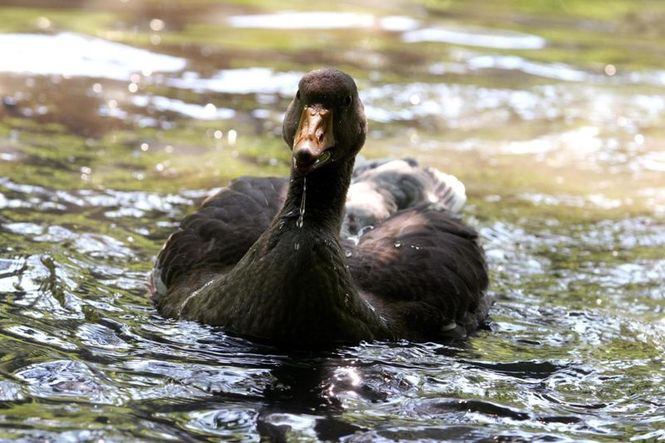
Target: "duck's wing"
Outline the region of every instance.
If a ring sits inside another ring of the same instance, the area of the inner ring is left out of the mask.
[[[396,160],[361,161],[354,171],[351,185],[348,191],[342,232],[343,236],[357,235],[363,228],[375,225],[387,219],[398,211],[408,209],[427,203],[455,213],[460,212],[466,201],[465,186],[455,177],[432,168],[420,168],[414,159]]]
[[[486,317],[489,306],[485,293],[488,283],[488,277],[482,249],[478,244],[477,233],[448,211],[442,211],[430,206],[421,206],[397,213],[360,238],[357,246],[350,246],[349,269],[360,292],[378,311],[387,316],[400,327],[402,336],[414,339],[431,339],[466,335],[467,331],[475,330]],[[408,336],[414,331],[421,335]]]
[[[251,246],[267,228],[285,200],[287,185],[287,178],[271,178],[241,177],[214,195],[206,199],[197,211],[183,219],[177,231],[170,236],[159,254],[151,276],[151,291],[154,301],[162,296],[184,276],[191,275],[190,270],[203,267],[214,268],[222,268],[235,265]]]

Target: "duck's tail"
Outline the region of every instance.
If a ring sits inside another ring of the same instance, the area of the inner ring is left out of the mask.
[[[461,212],[467,200],[464,184],[458,178],[453,175],[442,172],[434,168],[429,167],[424,169],[431,179],[432,184],[429,190],[431,193],[430,202],[441,205],[443,209],[457,213]]]

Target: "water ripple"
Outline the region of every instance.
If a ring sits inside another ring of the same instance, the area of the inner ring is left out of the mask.
[[[458,2],[407,6],[360,3],[352,10],[272,12],[263,4],[232,5],[219,2],[173,2],[166,8],[146,8],[121,1],[107,10],[1,8],[7,27],[27,34],[0,34],[0,176],[0,389],[2,438],[14,441],[397,441],[636,441],[665,438],[664,317],[665,241],[661,146],[665,119],[665,79],[654,39],[658,16],[636,8],[615,23],[584,19],[531,5],[537,16],[512,7],[509,21],[500,15],[501,6],[475,9]],[[158,189],[191,173],[182,183],[225,185],[217,177],[254,172],[279,144],[282,110],[293,96],[302,73],[318,65],[336,65],[354,73],[370,122],[366,155],[417,156],[466,177],[472,223],[478,230],[489,260],[493,305],[489,326],[465,340],[447,343],[370,342],[319,352],[287,352],[226,334],[218,328],[161,318],[146,296],[147,275],[165,237],[208,191],[182,188],[170,194]],[[65,31],[74,27],[135,43],[141,48]],[[119,183],[124,177],[147,178],[169,161],[174,175]],[[189,148],[211,165],[199,164]],[[617,30],[622,38],[607,40]]]
[[[115,389],[105,376],[82,362],[70,360],[56,360],[27,366],[16,373],[15,376],[27,383],[32,396],[47,398],[65,398],[78,399],[100,404],[116,404],[123,401],[123,395]]]

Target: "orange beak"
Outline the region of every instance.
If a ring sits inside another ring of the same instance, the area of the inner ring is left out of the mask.
[[[293,158],[294,166],[299,173],[304,175],[312,170],[321,166],[331,160],[332,156],[329,149],[335,146],[335,141],[333,133],[333,112],[318,105],[312,106],[305,106],[301,115],[299,125],[294,139],[293,152]]]

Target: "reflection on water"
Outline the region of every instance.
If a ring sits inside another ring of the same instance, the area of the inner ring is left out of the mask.
[[[235,94],[275,94],[290,95],[300,80],[303,72],[274,72],[271,68],[257,67],[245,69],[239,69],[223,70],[208,78],[201,78],[196,72],[186,72],[182,78],[173,78],[166,81],[168,86],[202,92],[207,90],[224,93]]]
[[[0,249],[0,402],[0,439],[31,441],[194,441],[321,440],[532,441],[643,441],[664,439],[665,267],[665,156],[665,76],[659,63],[662,33],[648,23],[665,15],[661,7],[598,10],[571,0],[563,11],[545,3],[512,10],[505,1],[483,9],[471,2],[418,2],[397,6],[366,2],[332,11],[320,6],[285,5],[273,10],[259,3],[169,2],[158,5],[134,0],[113,5],[91,1],[84,10],[0,6]],[[289,154],[280,137],[281,116],[303,72],[332,63],[356,76],[371,124],[365,157],[411,156],[461,177],[469,193],[468,217],[481,233],[492,272],[492,292],[496,297],[491,329],[460,343],[363,343],[320,353],[290,354],[227,335],[215,328],[160,318],[145,297],[145,277],[161,244],[184,214],[216,187],[241,174],[286,174]]]
[[[487,56],[475,56],[468,61],[468,65],[471,70],[488,69],[498,69],[510,71],[520,71],[530,75],[538,76],[557,80],[570,81],[582,81],[589,80],[590,76],[586,73],[562,64],[546,64],[530,62],[518,56]]]
[[[538,36],[530,35],[507,31],[497,31],[489,29],[455,28],[441,28],[428,28],[420,29],[405,33],[402,37],[404,41],[409,43],[426,42],[437,42],[461,45],[477,46],[489,48],[521,50],[519,49],[539,49],[544,47],[546,43],[544,39]]]
[[[197,104],[187,103],[180,100],[157,96],[139,96],[137,95],[132,98],[132,103],[137,106],[143,108],[148,107],[152,107],[159,112],[166,112],[171,111],[176,112],[184,116],[201,120],[223,120],[233,118],[236,114],[235,110],[227,108],[218,108],[210,102],[202,106]]]
[[[0,67],[0,72],[25,73],[36,75],[45,75],[56,74],[64,76],[77,76],[125,80],[132,74],[138,72],[147,75],[154,72],[169,71],[179,71],[187,65],[185,59],[154,53],[149,51],[86,36],[69,33],[61,33],[55,35],[33,34],[0,34],[0,58],[4,59]]]
[[[394,16],[376,17],[372,15],[346,12],[324,12],[280,12],[272,14],[259,14],[228,17],[228,22],[232,27],[241,28],[276,29],[333,29],[378,27],[383,30],[397,32],[410,30],[418,27],[419,21],[407,16]]]
[[[344,13],[328,12],[281,12],[274,14],[268,14],[233,16],[229,17],[228,21],[231,26],[241,28],[263,28],[286,29],[334,29],[360,27],[370,27],[374,22],[374,16],[367,14]]]

